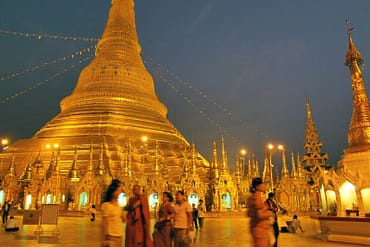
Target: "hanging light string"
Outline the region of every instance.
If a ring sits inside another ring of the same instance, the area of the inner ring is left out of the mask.
[[[148,66],[151,71],[161,71],[161,73],[166,74],[175,78],[175,81],[183,85],[187,88],[192,91],[206,101],[213,105],[217,108],[224,114],[228,117],[231,118],[235,119],[242,125],[249,128],[251,124],[246,121],[239,118],[232,112],[226,107],[222,105],[210,97],[203,91],[198,89],[191,84],[191,83],[184,80],[177,75],[161,65],[162,64],[156,63],[151,59],[146,58],[148,59],[143,62]],[[257,127],[255,127],[257,133],[266,138],[268,138],[268,135]]]
[[[0,33],[2,34],[16,36],[26,38],[30,38],[39,40],[44,39],[51,39],[66,40],[75,41],[94,42],[98,42],[99,40],[98,38],[86,37],[67,36],[50,34],[30,33],[14,31],[3,29],[0,28]]]
[[[166,78],[162,76],[163,75],[156,70],[154,72],[158,79],[163,82],[169,87],[177,93],[182,99],[196,110],[199,114],[205,118],[217,128],[220,133],[220,134],[228,136],[232,139],[232,141],[238,144],[238,145],[242,145],[241,141],[224,128],[223,128],[219,122],[214,119],[210,117],[210,115],[201,108],[197,106],[185,95],[175,86],[176,85]]]
[[[89,56],[84,58],[78,61],[77,63],[73,64],[67,68],[64,69],[56,73],[50,77],[44,80],[37,82],[34,83],[30,86],[15,93],[10,96],[1,98],[0,100],[0,104],[4,104],[28,93],[39,87],[48,83],[54,79],[62,75],[71,70],[77,66],[91,59],[95,55],[91,55]]]
[[[89,53],[94,50],[94,46],[90,46],[90,47],[82,49],[78,51],[76,51],[69,55],[53,59],[31,67],[25,69],[21,71],[16,72],[0,77],[0,81],[5,81],[30,72],[36,71],[43,68],[56,63],[61,62],[65,62],[69,60],[85,54],[85,53]]]

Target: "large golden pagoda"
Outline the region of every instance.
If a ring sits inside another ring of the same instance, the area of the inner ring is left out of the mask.
[[[2,183],[2,187],[7,189],[11,181],[21,184],[20,194],[6,194],[6,200],[23,200],[27,194],[33,194],[31,208],[42,202],[43,196],[53,196],[52,202],[60,203],[63,199],[62,195],[73,198],[83,191],[94,194],[89,196],[89,203],[98,203],[101,195],[102,188],[96,189],[95,181],[102,185],[107,184],[113,178],[120,178],[125,181],[134,180],[153,191],[159,191],[166,188],[158,189],[159,184],[174,188],[180,179],[184,163],[192,159],[199,175],[204,180],[208,163],[198,152],[193,152],[188,142],[166,117],[167,108],[158,98],[155,92],[153,79],[146,69],[140,56],[141,49],[136,31],[134,4],[134,0],[113,0],[104,34],[97,45],[95,57],[89,65],[83,69],[73,93],[61,101],[61,112],[38,131],[32,138],[16,141],[4,152],[0,154],[2,164],[0,172],[1,177],[12,177]],[[61,183],[60,187],[48,192],[55,184]],[[151,187],[152,180],[162,178]],[[50,182],[52,178],[56,179],[54,184]]]

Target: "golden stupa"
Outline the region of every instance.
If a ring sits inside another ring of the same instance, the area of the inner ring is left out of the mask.
[[[72,93],[61,101],[61,112],[46,124],[30,139],[19,140],[10,145],[6,151],[0,154],[2,165],[0,172],[0,176],[4,177],[10,173],[20,182],[26,186],[37,176],[41,182],[51,176],[53,170],[68,181],[79,182],[89,173],[100,177],[105,176],[104,180],[106,184],[112,178],[121,178],[124,174],[129,175],[136,179],[138,183],[144,183],[159,174],[166,178],[166,183],[176,184],[181,176],[184,164],[192,159],[196,164],[197,173],[204,178],[209,163],[197,152],[192,152],[192,148],[187,141],[166,117],[167,109],[156,94],[152,77],[146,69],[140,56],[141,48],[139,44],[136,30],[134,6],[134,0],[113,0],[105,30],[101,39],[97,44],[95,57],[89,65],[82,70],[75,88]],[[23,186],[20,190],[20,197],[22,197]]]
[[[351,75],[353,97],[352,101],[353,107],[353,111],[348,133],[348,147],[345,151],[344,154],[338,164],[338,168],[349,171],[351,173],[356,173],[362,177],[364,185],[369,186],[370,182],[369,178],[370,174],[370,111],[368,97],[366,91],[362,72],[364,61],[361,54],[354,44],[352,37],[352,28],[349,28],[348,33],[349,38],[348,41],[349,44],[345,59],[345,63],[348,68]]]

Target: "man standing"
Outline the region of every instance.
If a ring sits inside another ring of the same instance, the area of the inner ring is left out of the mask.
[[[193,223],[194,225],[196,230],[198,230],[198,210],[194,202],[192,205],[192,211],[193,209],[192,214]]]
[[[204,218],[206,214],[206,210],[204,205],[203,204],[203,200],[199,200],[198,209],[198,217],[199,227],[200,231],[202,231],[204,220]]]
[[[149,206],[148,202],[147,197],[141,194],[141,187],[138,185],[133,185],[133,197],[129,198],[128,204],[125,209],[128,211],[127,216],[126,230],[126,234],[125,247],[153,247],[153,243],[151,238],[150,227],[150,217]]]
[[[185,239],[189,231],[193,231],[193,229],[192,214],[193,210],[189,203],[185,200],[184,192],[182,191],[177,191],[176,194],[176,204],[174,208],[175,212],[174,219],[174,247],[186,247]]]
[[[279,233],[279,229],[277,215],[278,209],[277,204],[275,200],[275,196],[273,192],[271,192],[268,194],[268,198],[266,201],[267,206],[268,204],[269,210],[270,211],[272,211],[274,215],[273,227],[274,231],[275,241],[273,247],[277,247]]]
[[[8,215],[10,210],[10,203],[7,201],[5,201],[3,206],[2,207],[2,223],[4,224],[6,223],[8,219]]]

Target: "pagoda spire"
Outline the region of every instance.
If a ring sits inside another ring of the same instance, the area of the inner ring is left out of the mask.
[[[79,182],[81,178],[80,176],[80,172],[77,165],[77,147],[76,145],[75,150],[74,159],[71,167],[68,174],[68,179],[72,182]]]
[[[248,159],[247,172],[247,176],[246,176],[248,180],[252,178],[252,166],[251,157],[252,156],[248,155]]]
[[[368,98],[365,87],[364,81],[362,76],[362,72],[364,64],[364,61],[361,54],[355,45],[352,39],[352,34],[353,28],[349,27],[347,20],[348,30],[348,49],[345,58],[345,64],[348,68],[351,75],[353,96],[352,100],[353,108],[352,116],[349,128],[348,135],[348,139],[349,149],[345,150],[348,152],[355,151],[359,148],[363,149],[366,145],[366,149],[370,149],[370,112]]]
[[[297,168],[298,178],[300,179],[304,179],[305,177],[305,171],[303,167],[302,166],[300,155],[300,153],[297,153]]]
[[[95,173],[92,171],[94,171],[93,162],[93,146],[91,141],[90,145],[89,158],[89,163],[87,168],[87,172],[90,174],[91,174]]]
[[[291,156],[291,163],[292,165],[291,176],[293,179],[297,179],[298,178],[297,175],[297,171],[295,161],[294,153],[292,151]]]
[[[104,150],[104,145],[102,142],[101,147],[100,156],[98,165],[95,173],[96,173],[97,176],[101,176],[103,175],[105,170],[103,158]]]
[[[197,156],[196,155],[195,144],[193,144],[191,145],[192,159],[192,174],[196,174],[197,173],[196,158]]]
[[[213,171],[216,179],[217,178],[219,177],[219,168],[218,163],[217,146],[216,141],[213,141],[213,147],[211,163],[211,168]]]
[[[225,144],[223,136],[222,135],[221,142],[221,169],[220,169],[222,173],[226,172],[228,169],[227,153],[225,149]]]
[[[264,162],[263,179],[264,183],[269,184],[271,188],[273,187],[273,183],[272,176],[273,176],[272,171],[273,173],[272,169],[271,158],[269,156],[271,155],[267,152],[265,152],[264,158]]]
[[[323,167],[327,170],[330,166],[325,163],[328,158],[328,153],[321,153],[322,142],[319,140],[319,136],[314,122],[312,117],[312,113],[310,103],[308,98],[306,98],[306,117],[305,138],[304,144],[305,154],[303,155],[302,162],[306,170],[310,173],[314,172],[318,167]]]
[[[27,184],[31,182],[33,178],[32,162],[31,157],[32,159],[32,154],[30,154],[29,160],[26,167],[24,172],[22,176],[22,179],[25,184]]]
[[[285,149],[282,149],[282,168],[281,177],[284,178],[288,178],[289,176],[289,171],[287,166],[286,159]]]
[[[240,158],[238,154],[236,154],[235,159],[235,175],[236,183],[238,186],[241,182],[241,172],[240,165],[241,167],[241,162]]]
[[[54,151],[53,149],[52,154],[50,159],[50,163],[48,169],[46,173],[46,179],[50,178],[55,168],[54,169],[55,163],[55,156]]]
[[[158,140],[156,140],[155,145],[155,155],[154,160],[155,158],[154,165],[154,173],[157,177],[160,173],[160,169],[159,158],[159,144]]]
[[[8,175],[13,176],[17,175],[15,173],[15,167],[16,169],[15,164],[15,153],[13,153],[11,163],[9,167],[8,174]]]

